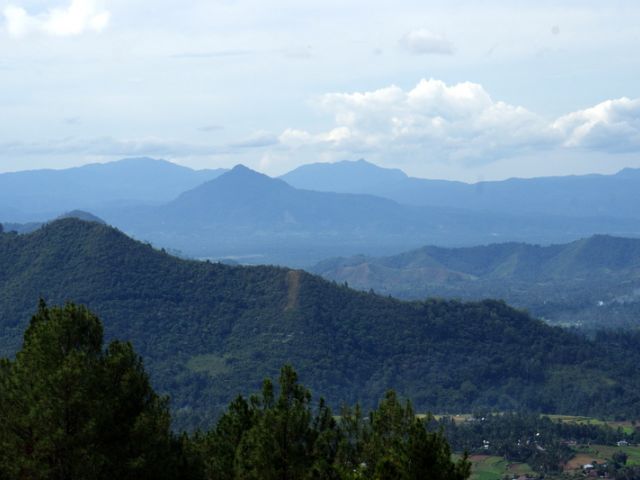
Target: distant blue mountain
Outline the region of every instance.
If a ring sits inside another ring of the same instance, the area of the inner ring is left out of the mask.
[[[334,163],[315,163],[302,166],[280,177],[280,178],[296,188],[343,193],[370,193],[378,191],[383,191],[390,187],[406,182],[409,178],[404,172],[398,169],[391,169],[379,167],[362,159],[355,161],[342,161]]]
[[[512,214],[489,212],[481,213],[468,209],[434,206],[420,206],[404,205],[392,200],[371,195],[321,192],[295,188],[280,179],[274,179],[240,165],[230,171],[185,193],[163,206],[141,209],[126,209],[101,217],[137,238],[149,241],[157,245],[177,249],[195,257],[234,258],[254,263],[276,263],[294,266],[306,266],[328,257],[358,254],[383,255],[428,244],[455,246],[484,244],[499,241],[529,241],[544,243],[556,241],[568,241],[596,233],[640,235],[640,221],[605,217],[568,218],[560,215]]]
[[[405,299],[423,299],[429,297],[455,298],[469,300],[498,297],[519,308],[525,308],[534,315],[556,323],[597,329],[640,326],[640,239],[597,235],[565,244],[542,246],[519,243],[505,243],[463,248],[426,247],[386,257],[358,256],[326,259],[309,270],[340,283],[347,282],[353,288],[368,290]]]
[[[0,174],[0,221],[26,222],[47,220],[56,217],[65,212],[77,209],[95,211],[121,205],[160,204],[165,203],[175,198],[181,193],[218,176],[226,170],[194,170],[165,161],[146,158],[133,158],[102,164],[93,164],[80,167],[60,170],[34,170]]]
[[[479,211],[512,214],[535,214],[586,217],[594,216],[640,218],[640,169],[625,169],[615,175],[593,175],[515,179],[468,184],[459,182],[423,179],[409,177],[399,170],[382,168],[363,160],[332,163],[318,163],[302,166],[280,177],[294,187],[320,191],[350,193],[365,193],[388,198],[407,205],[452,207]]]
[[[0,223],[0,231],[13,232],[21,234],[25,234],[33,232],[41,228],[46,222],[11,223],[9,221],[5,223]],[[80,210],[72,210],[74,211],[67,212],[57,217],[52,221],[71,218],[84,221],[97,223],[102,225],[106,225],[106,222],[100,218],[88,212]]]

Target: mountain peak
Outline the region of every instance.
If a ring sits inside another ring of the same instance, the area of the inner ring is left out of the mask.
[[[212,182],[207,182],[218,184],[228,183],[229,181],[246,183],[254,185],[257,184],[285,184],[281,180],[275,179],[267,175],[249,168],[242,164],[238,164],[228,171],[223,174]]]
[[[404,172],[398,169],[384,168],[362,159],[354,160],[345,160],[333,163],[315,163],[301,166],[280,177],[294,187],[312,190],[328,191],[348,193],[367,193],[374,187],[402,182],[408,178]]]
[[[240,174],[247,175],[254,174],[256,175],[267,176],[248,167],[242,164],[237,164],[230,170],[225,174],[227,175],[232,174],[236,174],[236,175]]]
[[[293,189],[283,181],[273,178],[240,164],[220,176],[180,195],[171,205],[181,205],[196,210],[204,208],[208,210],[213,203],[219,205],[245,201],[249,198],[263,198],[270,193]]]
[[[81,210],[73,210],[60,215],[57,219],[61,219],[72,218],[80,220],[87,222],[93,222],[101,224],[106,226],[106,222],[97,216],[94,215],[89,212]]]

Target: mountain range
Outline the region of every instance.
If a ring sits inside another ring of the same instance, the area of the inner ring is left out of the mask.
[[[327,257],[360,253],[376,255],[393,253],[429,243],[453,246],[472,245],[511,240],[545,242],[570,240],[595,233],[610,233],[622,235],[640,234],[640,220],[614,217],[567,217],[556,215],[483,213],[452,207],[404,205],[392,200],[365,194],[321,192],[294,188],[282,180],[271,178],[242,166],[237,167],[185,193],[163,206],[98,212],[99,216],[137,238],[148,240],[157,245],[180,250],[196,257],[234,257],[253,263],[274,263],[292,266],[307,266]]]
[[[120,206],[159,204],[166,203],[185,191],[194,187],[223,173],[224,169],[197,171],[165,161],[146,158],[133,158],[102,164],[92,164],[74,168],[55,170],[32,170],[0,174],[0,220],[7,222],[30,222],[48,220],[56,217],[67,211],[80,210],[96,211]]]
[[[329,279],[342,283],[346,282],[354,289],[370,290],[406,299],[421,299],[429,297],[459,298],[469,300],[488,298],[499,298],[554,323],[592,328],[640,326],[640,239],[622,238],[600,235],[565,244],[542,246],[519,243],[509,243],[467,248],[426,247],[396,255],[385,257],[357,256],[324,260],[309,270]]]
[[[260,263],[307,267],[329,257],[356,255],[385,256],[427,245],[458,247],[513,241],[547,244],[570,241],[596,234],[623,236],[640,236],[640,220],[635,211],[640,184],[635,171],[627,170],[613,176],[564,177],[553,179],[512,180],[471,185],[455,182],[413,179],[398,170],[383,169],[363,161],[311,165],[295,170],[281,179],[272,178],[239,165],[229,171],[211,170],[195,171],[166,162],[147,159],[130,159],[122,161],[58,171],[39,171],[0,175],[0,221],[14,224],[9,230],[29,231],[34,225],[21,226],[16,224],[52,219],[69,210],[88,211],[138,239],[196,258],[222,259],[254,264]],[[350,192],[319,191],[324,189]]]
[[[561,211],[563,216],[582,217],[613,217],[640,218],[640,211],[636,208],[640,203],[640,169],[625,169],[614,175],[599,175],[595,174],[578,176],[546,177],[526,179],[515,178],[502,181],[487,181],[471,184],[453,181],[435,180],[410,177],[400,170],[383,168],[362,160],[304,165],[280,177],[294,187],[322,191],[369,194],[391,199],[403,204],[423,206],[436,206],[468,209],[479,212],[492,212],[517,215],[526,214],[556,215]]]
[[[593,341],[546,324],[497,301],[472,302],[442,301],[405,302],[374,294],[356,291],[301,271],[266,266],[242,267],[179,259],[137,241],[106,225],[69,218],[55,221],[28,235],[0,233],[0,355],[14,355],[40,296],[52,305],[71,300],[87,305],[103,319],[107,338],[130,340],[142,355],[157,390],[170,394],[177,424],[181,427],[207,424],[234,395],[255,390],[265,376],[275,376],[282,363],[294,364],[302,381],[334,406],[359,400],[368,407],[390,387],[413,400],[418,411],[456,412],[482,408],[502,410],[521,408],[560,413],[639,416],[640,410],[639,340],[633,333],[604,336]]]

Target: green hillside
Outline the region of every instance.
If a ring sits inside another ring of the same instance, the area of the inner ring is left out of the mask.
[[[98,313],[105,324],[105,337],[129,339],[144,358],[156,389],[171,395],[176,421],[182,427],[210,421],[236,394],[257,389],[264,376],[275,376],[283,363],[295,365],[303,382],[334,405],[359,401],[371,406],[390,387],[414,401],[417,411],[457,412],[482,407],[499,409],[526,408],[552,413],[603,415],[638,415],[640,408],[639,340],[632,336],[613,336],[593,342],[539,322],[499,301],[468,303],[434,300],[410,303],[353,290],[300,271],[271,267],[239,267],[178,259],[133,240],[108,226],[65,218],[25,236],[8,233],[0,234],[0,355],[12,355],[16,350],[40,295],[53,305],[73,299]]]
[[[330,259],[316,265],[312,270],[328,279],[347,283],[352,287],[365,290],[373,289],[377,292],[405,299],[421,299],[431,296],[476,300],[484,298],[498,298],[553,322],[595,328],[640,326],[640,239],[596,235],[592,237],[561,245],[541,246],[518,243],[508,243],[466,248],[427,247],[389,257],[355,257]]]

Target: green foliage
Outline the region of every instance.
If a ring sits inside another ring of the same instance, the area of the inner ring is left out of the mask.
[[[550,474],[561,473],[563,466],[576,454],[575,445],[606,445],[615,446],[617,441],[627,439],[630,443],[634,438],[634,433],[626,434],[619,428],[615,429],[602,422],[596,423],[565,421],[535,414],[519,413],[487,414],[479,413],[462,422],[456,423],[449,416],[431,422],[444,430],[447,439],[455,451],[484,455],[497,455],[509,462],[526,463],[539,473]],[[616,451],[619,455],[613,460],[622,465],[627,458],[625,452]]]
[[[620,465],[624,465],[626,464],[628,459],[628,455],[627,453],[623,451],[618,451],[620,452],[615,452],[612,457],[612,460],[616,463]]]
[[[181,456],[179,445],[170,432],[170,419],[166,401],[154,393],[139,358],[128,343],[114,342],[102,350],[102,326],[99,320],[85,308],[69,304],[62,308],[49,308],[41,301],[38,313],[34,315],[24,336],[24,342],[14,361],[2,360],[0,371],[0,478],[59,479],[152,479],[175,478]]]
[[[410,403],[401,404],[395,392],[388,391],[376,410],[371,411],[367,422],[361,422],[356,411],[353,415],[346,414],[343,420],[351,432],[353,423],[362,423],[357,429],[362,445],[357,448],[358,454],[351,458],[349,463],[355,465],[359,476],[363,478],[416,480],[421,479],[433,480],[437,479],[460,480],[467,478],[470,473],[470,465],[465,456],[456,463],[451,462],[451,452],[442,432],[431,432],[427,430],[426,423],[430,417],[425,420],[417,418]]]
[[[428,432],[424,420],[417,419],[410,404],[402,405],[394,392],[390,391],[365,421],[359,407],[345,408],[339,420],[335,419],[322,399],[314,409],[310,392],[298,382],[297,375],[291,367],[285,366],[281,370],[277,397],[270,379],[265,381],[260,395],[254,395],[247,401],[240,397],[231,403],[227,411],[220,419],[215,429],[206,434],[196,434],[194,442],[199,446],[206,465],[206,478],[211,479],[345,479],[465,480],[470,475],[470,465],[465,457],[454,463],[446,440],[441,432]]]
[[[208,478],[284,479],[309,478],[338,478],[333,465],[337,447],[339,434],[336,423],[325,403],[321,400],[317,408],[312,409],[310,392],[298,383],[296,372],[286,365],[281,372],[279,383],[279,395],[275,398],[274,387],[270,380],[265,380],[260,395],[254,395],[248,401],[240,396],[230,404],[226,413],[220,418],[215,429],[203,436],[196,436],[203,449]]]
[[[409,403],[401,405],[394,392],[389,392],[378,408],[370,413],[369,422],[363,422],[358,406],[338,422],[322,398],[315,406],[310,391],[299,383],[297,373],[289,366],[282,367],[277,390],[269,379],[265,380],[260,394],[234,400],[210,432],[176,436],[170,432],[170,418],[166,400],[157,396],[151,387],[141,361],[128,343],[113,342],[104,350],[102,325],[99,319],[85,308],[69,304],[62,308],[50,308],[41,300],[37,314],[33,316],[15,360],[0,360],[0,479],[58,480],[147,479],[223,480],[229,479],[284,480],[332,480],[361,478],[392,479],[463,480],[469,476],[469,465],[465,458],[453,464],[448,445],[441,432],[428,432],[423,421],[416,418]]]
[[[459,248],[426,247],[389,257],[356,257],[331,259],[318,263],[312,270],[328,279],[340,282],[348,281],[352,287],[362,290],[370,290],[404,299],[421,299],[432,296],[470,300],[498,298],[527,311],[554,324],[577,326],[583,329],[640,327],[640,239],[597,235],[562,245],[540,246],[518,243],[506,243],[475,247]]]
[[[210,428],[231,400],[248,389],[258,389],[263,378],[276,376],[281,365],[295,364],[301,379],[311,390],[323,395],[331,408],[360,402],[364,409],[373,408],[389,388],[412,400],[417,410],[453,413],[481,408],[501,411],[523,409],[553,413],[640,417],[640,336],[607,334],[593,341],[549,326],[496,300],[470,303],[436,300],[408,302],[352,290],[303,272],[273,267],[237,267],[212,263],[181,260],[132,240],[113,228],[68,218],[54,222],[30,235],[0,234],[0,355],[14,356],[33,309],[33,299],[42,296],[51,304],[60,304],[71,298],[99,312],[104,322],[106,339],[127,338],[144,359],[155,389],[170,396],[174,428],[181,429]]]

